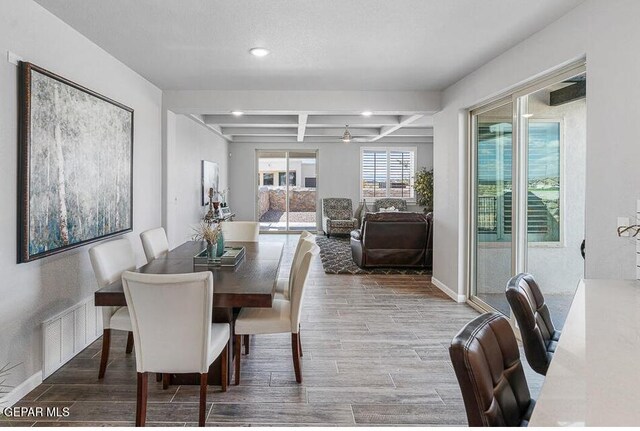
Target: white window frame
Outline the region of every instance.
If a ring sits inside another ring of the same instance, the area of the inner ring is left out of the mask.
[[[389,153],[393,151],[409,151],[413,152],[414,163],[413,170],[410,181],[410,187],[413,187],[413,184],[417,168],[417,162],[418,150],[417,146],[382,146],[366,147],[364,146],[360,148],[359,168],[360,172],[359,192],[360,196],[360,201],[364,201],[368,203],[372,203],[379,199],[390,198],[389,194],[391,189],[391,185],[389,159]],[[365,151],[387,151],[387,172],[386,179],[387,177],[386,196],[364,198],[363,187],[364,182],[363,175],[363,157]],[[416,204],[415,189],[413,191],[414,196],[411,198],[406,198],[405,201],[409,204]]]

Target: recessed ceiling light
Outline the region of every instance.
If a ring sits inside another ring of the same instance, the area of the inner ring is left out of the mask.
[[[257,57],[262,57],[266,56],[270,54],[270,50],[265,48],[259,47],[254,47],[249,50],[249,52],[253,55]]]
[[[372,115],[372,112],[370,111],[364,111],[360,114],[363,116],[368,117]]]
[[[243,111],[239,111],[238,110],[234,111],[231,111],[232,115],[237,116],[241,116],[245,113]]]

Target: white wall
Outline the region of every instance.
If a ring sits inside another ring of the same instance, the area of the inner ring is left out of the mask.
[[[317,165],[318,169],[317,183],[319,199],[327,197],[347,197],[352,199],[355,211],[360,199],[359,183],[360,179],[360,147],[385,146],[384,144],[376,145],[368,143],[364,144],[333,142],[314,144],[296,144],[294,149],[290,144],[261,144],[233,143],[228,146],[231,154],[229,169],[229,182],[231,189],[229,202],[232,210],[237,214],[236,220],[256,220],[256,183],[255,162],[257,149],[268,150],[297,150],[301,149],[310,150],[318,150],[319,156]],[[429,169],[433,167],[432,144],[423,144],[404,144],[400,146],[417,146],[416,168],[425,167]],[[322,208],[318,206],[318,216]]]
[[[228,142],[203,125],[184,115],[178,115],[168,112],[169,131],[171,135],[167,141],[167,210],[166,229],[171,249],[192,238],[193,234],[193,226],[197,225],[206,212],[207,207],[201,206],[201,161],[205,160],[218,163],[219,169],[219,191],[227,189]]]
[[[96,282],[88,259],[87,246],[29,263],[16,265],[17,187],[17,67],[5,61],[8,49],[24,59],[127,105],[135,110],[134,141],[134,233],[129,235],[135,245],[139,263],[145,260],[137,235],[141,231],[160,224],[161,174],[160,115],[162,96],[161,91],[31,0],[3,0],[0,7],[0,163],[2,178],[0,185],[0,278],[0,365],[7,363],[20,364],[8,378],[6,384],[15,386],[42,369],[41,336],[41,322],[91,295],[96,288]]]
[[[588,0],[566,15],[447,89],[443,95],[443,110],[435,116],[434,160],[435,176],[434,277],[459,294],[465,294],[466,258],[465,242],[466,210],[465,196],[467,141],[465,130],[467,108],[532,78],[585,55],[587,59],[587,78],[586,237],[587,245],[586,276],[592,278],[635,278],[635,263],[634,242],[616,237],[616,216],[633,216],[639,192],[640,174],[636,164],[640,154],[635,124],[640,116],[640,87],[629,83],[631,77],[640,74],[640,59],[635,54],[640,33],[636,20],[640,13],[640,2],[629,0],[602,1]]]

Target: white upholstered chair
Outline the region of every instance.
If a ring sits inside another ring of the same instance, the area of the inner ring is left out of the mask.
[[[90,249],[89,254],[91,262],[97,282],[100,289],[120,279],[123,271],[136,269],[136,261],[134,252],[128,239],[122,238],[100,244]],[[104,378],[109,355],[111,336],[111,330],[129,331],[126,352],[131,353],[133,346],[133,337],[128,307],[120,307],[102,306],[103,329],[102,352],[98,379]]]
[[[225,241],[252,242],[258,242],[260,222],[242,221],[226,221],[222,223],[222,230]]]
[[[169,250],[168,240],[164,228],[159,227],[157,228],[151,229],[141,233],[140,236],[147,262],[150,262]]]
[[[240,380],[240,348],[242,336],[247,335],[286,333],[292,333],[292,354],[296,379],[297,383],[302,383],[301,364],[302,349],[300,335],[300,317],[306,281],[312,259],[319,254],[319,248],[312,239],[306,238],[300,246],[301,250],[300,264],[296,272],[290,275],[293,279],[290,300],[274,299],[271,308],[242,308],[235,322],[234,345],[235,355],[235,384],[238,385]]]
[[[294,255],[289,276],[287,279],[278,279],[275,291],[274,299],[282,299],[289,300],[291,290],[293,283],[293,276],[299,267],[301,254],[300,250],[304,240],[308,238],[313,238],[314,235],[304,230],[300,235]],[[244,335],[243,342],[245,350],[245,354],[248,355],[250,351],[250,335]]]
[[[299,267],[301,259],[301,245],[305,239],[310,238],[313,240],[314,235],[307,231],[303,231],[300,235],[294,254],[291,266],[290,275],[287,279],[279,279],[277,283],[276,290],[275,299],[289,299],[293,283],[293,276]]]
[[[227,347],[230,336],[230,328],[228,323],[212,323],[213,283],[213,274],[209,271],[184,274],[146,274],[126,271],[122,276],[124,292],[130,311],[136,349],[137,395],[136,426],[143,426],[146,419],[148,373],[200,373],[200,396],[199,425],[204,426],[206,415],[206,398],[208,371],[210,366],[218,356],[222,355],[221,379],[222,383],[222,391],[226,391],[228,363]]]

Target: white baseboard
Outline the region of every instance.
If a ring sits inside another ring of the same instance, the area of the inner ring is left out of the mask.
[[[431,281],[432,283],[446,294],[455,301],[459,303],[463,303],[466,302],[466,296],[458,294],[452,290],[438,279],[432,276]]]
[[[43,380],[42,375],[42,370],[33,375],[9,392],[4,397],[0,398],[0,407],[4,408],[12,406],[28,394],[34,389],[41,384]]]

